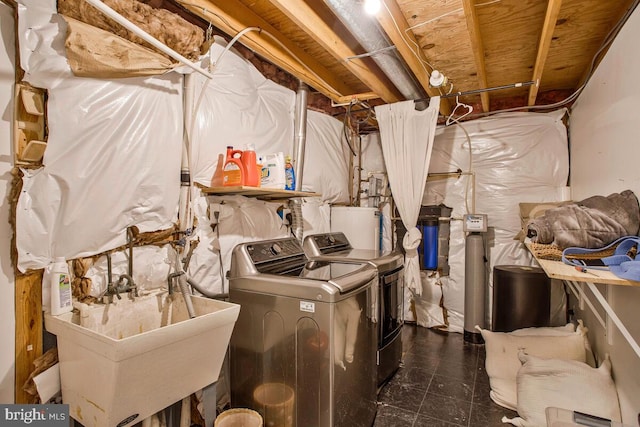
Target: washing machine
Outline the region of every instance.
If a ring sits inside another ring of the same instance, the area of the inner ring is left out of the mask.
[[[334,262],[332,261],[351,262],[357,264],[365,262],[376,268],[378,275],[378,280],[375,309],[376,313],[376,325],[378,346],[376,350],[377,372],[377,384],[379,389],[390,379],[400,366],[402,355],[402,333],[404,306],[404,257],[399,251],[390,251],[384,252],[371,249],[354,249],[345,235],[341,232],[307,235],[302,243],[306,254],[310,259]]]
[[[339,426],[370,427],[374,421],[377,407],[376,368],[377,329],[373,287],[377,282],[377,270],[369,263],[309,260],[295,237],[239,244],[233,249],[229,278],[229,300],[240,305],[240,313],[230,341],[230,378],[231,406],[251,408],[263,414],[264,425],[288,427],[326,427]]]

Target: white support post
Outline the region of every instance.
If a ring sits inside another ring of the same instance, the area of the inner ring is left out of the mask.
[[[590,282],[586,282],[586,284],[599,302],[601,306],[605,309],[607,315],[610,319],[615,325],[640,359],[640,347],[621,321],[607,301],[594,284]]]
[[[583,287],[583,283],[578,284],[578,283],[571,281],[566,281],[570,289],[576,298],[580,303],[580,310],[584,310],[584,303],[586,303],[602,327],[605,328],[607,323],[598,312],[593,304],[586,295]]]

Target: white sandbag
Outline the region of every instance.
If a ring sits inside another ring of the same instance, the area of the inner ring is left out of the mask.
[[[608,355],[599,368],[593,368],[583,363],[571,360],[551,359],[545,359],[526,354],[521,350],[518,355],[522,365],[517,374],[517,409],[519,417],[511,419],[503,418],[503,422],[508,422],[514,425],[524,427],[534,427],[546,425],[546,407],[553,407],[576,411],[618,422],[621,420],[620,408],[615,384],[611,376],[611,363]]]
[[[537,356],[546,359],[555,359],[576,360],[585,364],[586,359],[584,343],[585,330],[577,331],[570,335],[514,335],[510,333],[494,332],[482,328],[481,333],[485,343],[486,353],[485,366],[491,387],[490,396],[493,401],[499,405],[516,411],[518,402],[516,380],[520,366],[518,355],[519,350],[523,350],[528,354]]]

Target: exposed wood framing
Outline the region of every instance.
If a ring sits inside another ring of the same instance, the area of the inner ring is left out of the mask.
[[[236,0],[219,0],[214,2],[205,0],[191,0],[185,1],[179,0],[178,3],[195,14],[210,22],[223,31],[234,36],[246,27],[258,27],[273,35],[279,41],[277,42],[267,35],[256,32],[249,32],[242,38],[241,43],[245,45],[281,68],[305,82],[331,99],[335,99],[350,94],[350,89],[336,75],[330,72],[313,57],[290,41],[265,20],[255,14],[248,8]]]
[[[14,402],[18,404],[32,403],[32,396],[24,391],[23,387],[34,369],[34,361],[43,354],[43,321],[41,305],[42,293],[42,270],[23,275],[14,267],[14,296],[15,320],[14,355],[15,359]],[[20,65],[17,25],[18,21],[17,10],[17,3],[12,0],[0,0],[14,8],[15,38],[15,82],[20,83],[25,74]],[[13,235],[11,241],[12,247],[15,248],[15,223],[12,221]],[[16,205],[12,204],[12,210]]]
[[[41,303],[42,270],[25,275],[16,275],[15,284],[15,362],[15,403],[34,403],[30,401],[31,396],[23,390],[23,385],[28,379],[34,368],[33,361],[42,355],[43,346],[42,342],[43,330],[43,321]]]
[[[403,14],[395,0],[383,0],[383,6],[381,11],[377,14],[378,21],[397,49],[399,53],[429,96],[436,96],[441,95],[439,90],[430,86],[429,81],[430,72],[426,70],[426,65],[419,56],[423,56],[425,61],[429,61],[424,52],[419,46],[414,34],[411,30],[406,30],[410,27]],[[451,112],[451,105],[449,100],[441,100],[440,111],[443,115],[449,115]]]
[[[379,98],[379,95],[373,92],[369,92],[365,93],[355,94],[351,95],[342,97],[336,100],[335,101],[340,104],[345,103],[349,103],[353,101],[364,101]]]
[[[538,83],[531,86],[529,91],[528,102],[529,106],[535,105],[541,79],[548,54],[550,49],[551,41],[558,17],[562,1],[563,0],[549,0],[544,23],[540,38],[532,80]]]
[[[485,54],[478,18],[476,12],[474,0],[463,0],[463,6],[471,42],[473,49],[477,72],[478,83],[480,89],[484,89],[488,87],[485,62],[484,58]],[[480,94],[483,111],[486,112],[490,111],[490,97],[488,92],[484,92]]]
[[[312,37],[318,43],[326,49],[335,58],[342,63],[356,76],[368,86],[381,98],[388,103],[404,100],[404,98],[393,85],[379,78],[375,73],[371,71],[366,62],[354,57],[358,54],[348,46],[321,18],[308,3],[297,0],[270,0],[270,2]],[[345,58],[353,58],[348,60]]]

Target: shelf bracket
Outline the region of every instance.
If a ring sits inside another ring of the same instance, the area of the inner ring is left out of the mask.
[[[607,341],[611,346],[613,335],[613,325],[617,328],[640,359],[640,347],[613,309],[610,304],[612,293],[609,285],[607,288],[607,293],[609,301],[603,296],[594,283],[590,282],[584,282],[606,313],[606,320],[602,318],[585,294],[584,289],[578,288],[576,283],[571,281],[566,281],[571,289],[579,300],[583,298],[598,320],[605,329],[607,336]]]

